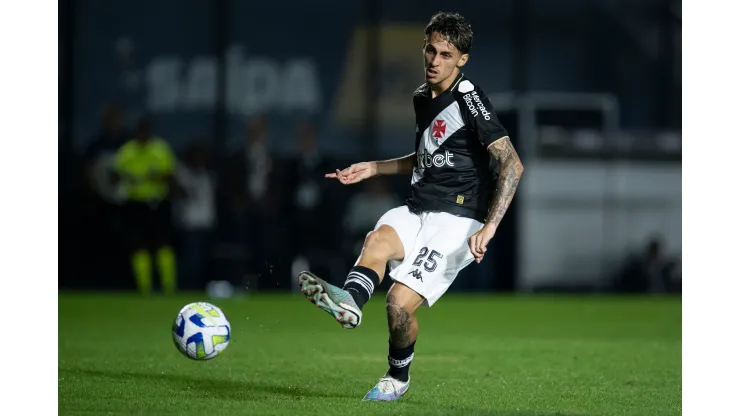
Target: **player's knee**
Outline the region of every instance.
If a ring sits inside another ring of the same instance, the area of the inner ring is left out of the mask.
[[[383,226],[371,232],[366,236],[363,248],[363,254],[370,255],[386,259],[391,257],[393,249],[391,243],[388,241],[387,232],[384,228],[386,226]]]

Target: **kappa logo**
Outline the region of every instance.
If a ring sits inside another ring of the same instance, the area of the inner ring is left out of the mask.
[[[466,94],[463,97],[468,108],[473,116],[473,117],[477,117],[479,115],[479,111],[488,122],[491,118],[491,114],[485,107],[477,93],[474,90],[472,93]]]
[[[421,280],[423,283],[422,273],[418,270],[412,270],[412,271],[407,274],[409,274],[416,278],[417,280]]]

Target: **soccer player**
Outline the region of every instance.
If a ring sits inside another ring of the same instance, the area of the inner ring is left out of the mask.
[[[390,210],[380,218],[374,230],[367,235],[360,255],[341,289],[330,284],[308,271],[299,274],[301,290],[311,302],[330,314],[346,329],[361,325],[362,309],[383,277],[388,264],[394,283],[387,294],[386,305],[389,333],[388,371],[362,400],[393,401],[405,394],[410,382],[409,371],[419,327],[414,313],[423,304],[430,307],[445,293],[459,272],[473,261],[480,263],[514,195],[523,171],[523,166],[506,131],[500,123],[483,91],[464,76],[461,70],[469,58],[473,35],[470,24],[458,13],[437,13],[425,28],[424,58],[426,82],[414,91],[413,102],[416,118],[416,152],[397,159],[359,163],[326,175],[346,185],[353,184],[377,175],[411,174],[411,194],[405,205]],[[498,164],[498,173],[488,167],[491,159]]]

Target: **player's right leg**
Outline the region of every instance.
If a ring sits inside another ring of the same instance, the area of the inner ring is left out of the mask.
[[[385,273],[386,264],[390,261],[403,261],[405,251],[403,239],[413,239],[420,225],[418,217],[408,211],[408,207],[402,206],[389,211],[379,220],[375,229],[367,235],[360,255],[354,266],[350,271],[342,288],[330,284],[310,272],[302,272],[299,276],[301,290],[310,301],[334,317],[345,328],[355,328],[361,323],[362,313],[362,308],[372,295],[375,288],[382,280]]]
[[[399,260],[403,258],[403,246],[395,230],[391,226],[383,225],[368,234],[363,245],[362,252],[355,265],[350,271],[343,288],[332,285],[310,272],[302,272],[299,277],[301,290],[308,299],[318,307],[332,315],[345,328],[353,328],[361,324],[362,308],[371,296],[375,288],[380,282],[385,273],[385,266],[389,260]]]

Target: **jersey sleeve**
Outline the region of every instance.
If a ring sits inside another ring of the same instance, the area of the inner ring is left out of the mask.
[[[461,85],[457,95],[457,100],[459,104],[463,119],[467,127],[475,132],[476,136],[486,149],[492,143],[499,139],[508,135],[507,130],[503,127],[494,111],[491,103],[488,97],[480,90],[467,81],[463,81],[463,83],[468,82],[468,85]]]

